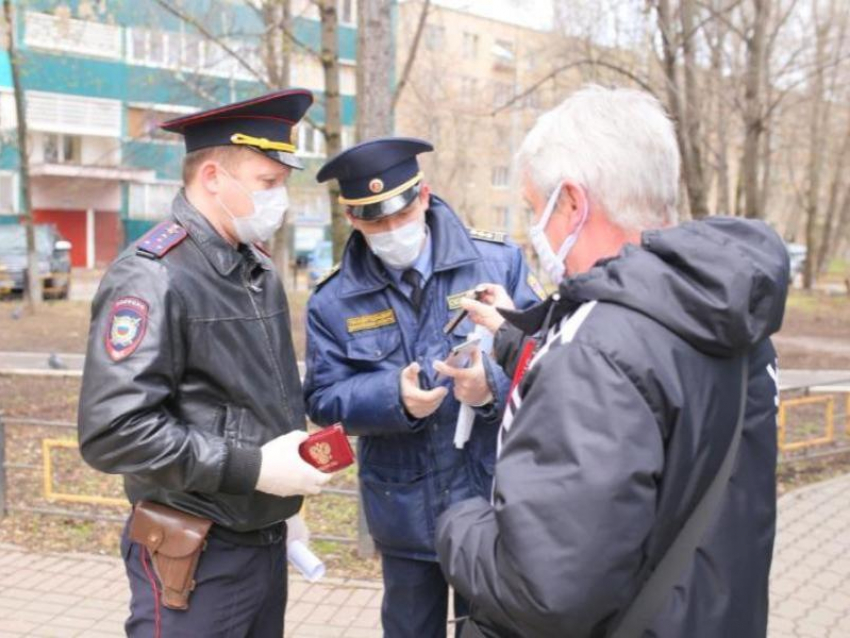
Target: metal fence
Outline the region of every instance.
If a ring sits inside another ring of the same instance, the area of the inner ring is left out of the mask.
[[[119,523],[124,521],[129,503],[123,495],[97,493],[89,494],[76,492],[56,483],[56,451],[73,450],[76,461],[83,466],[77,452],[76,423],[4,416],[0,412],[0,518],[8,512],[22,512],[76,519],[93,520]],[[834,376],[830,378],[806,380],[784,385],[778,409],[777,436],[780,463],[803,461],[850,453],[850,377]],[[372,556],[374,551],[366,526],[358,489],[328,487],[322,494],[357,499],[357,522],[349,535],[313,534],[313,539],[356,545],[360,556]],[[27,441],[30,446],[30,457],[38,457],[40,461],[8,459],[9,441],[7,428],[10,424],[18,428],[33,428],[33,435]],[[26,493],[26,498],[16,494],[10,496],[10,487],[21,486],[11,491]],[[43,430],[54,432],[55,436],[43,436]],[[14,474],[16,481],[10,481],[10,474]],[[57,436],[64,431],[68,436]],[[103,476],[86,469],[94,475]]]
[[[56,471],[60,466],[54,453],[58,450],[72,450],[77,464],[93,476],[103,476],[84,466],[79,456],[76,438],[76,424],[71,422],[14,417],[6,417],[0,412],[0,518],[11,512],[29,513],[67,518],[121,523],[126,520],[129,503],[124,495],[92,494],[75,492],[72,486],[57,485]],[[314,540],[357,545],[358,554],[366,558],[375,552],[366,527],[358,489],[326,487],[320,496],[311,499],[321,498],[326,495],[357,499],[357,524],[350,535],[311,534]],[[40,456],[40,462],[16,461],[8,457],[9,447],[8,426],[33,430],[33,435],[20,445],[35,444],[35,455]],[[21,494],[11,495],[10,487],[17,485]],[[43,436],[44,429],[53,432],[56,436]],[[64,437],[58,435],[62,431],[68,434]],[[13,473],[17,481],[9,480]]]

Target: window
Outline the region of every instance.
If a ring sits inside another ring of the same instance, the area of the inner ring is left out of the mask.
[[[491,51],[494,57],[494,66],[498,69],[502,69],[509,70],[514,68],[515,62],[515,52],[513,43],[507,40],[496,40]]]
[[[491,185],[498,188],[504,188],[508,186],[509,172],[509,168],[506,166],[497,166],[492,168],[491,177]]]
[[[424,36],[425,36],[425,44],[427,49],[431,51],[437,51],[443,47],[445,36],[445,28],[437,25],[426,25]]]
[[[477,90],[477,79],[472,77],[461,77],[461,97],[464,102],[473,102],[476,96]]]
[[[298,150],[299,154],[318,156],[323,156],[325,152],[323,135],[320,131],[305,122],[301,124],[297,127],[298,139]]]
[[[127,108],[127,132],[130,138],[143,140],[160,139],[176,142],[175,136],[164,131],[159,127],[161,123],[184,114],[184,112],[158,110],[154,108],[144,108],[140,106]]]
[[[463,33],[463,58],[473,59],[477,57],[478,53],[478,46],[479,38],[477,34],[466,32]]]
[[[16,214],[17,210],[18,188],[17,183],[16,174],[11,172],[0,172],[0,215]]]
[[[495,225],[503,229],[509,229],[509,208],[506,206],[498,206],[494,208],[495,218]]]
[[[338,0],[338,18],[340,23],[348,24],[352,25],[356,23],[356,4],[355,0]]]
[[[180,182],[160,182],[152,184],[130,184],[129,195],[129,217],[133,219],[157,221],[166,217],[171,208],[171,202],[180,188]]]
[[[54,164],[81,164],[81,156],[82,140],[81,136],[51,133],[44,135],[43,150],[44,162]]]
[[[513,96],[512,86],[506,83],[498,82],[494,84],[493,91],[493,106],[497,108],[507,104]]]

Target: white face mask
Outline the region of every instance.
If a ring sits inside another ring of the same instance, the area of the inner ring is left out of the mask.
[[[420,255],[425,241],[426,233],[424,216],[418,220],[412,221],[396,229],[386,232],[370,234],[363,233],[365,238],[373,253],[387,266],[394,269],[404,269],[412,265]]]
[[[285,213],[289,205],[288,192],[285,186],[250,192],[226,170],[222,168],[223,172],[230,177],[243,192],[251,198],[253,205],[253,212],[250,216],[236,217],[230,210],[217,196],[216,200],[231,218],[237,238],[243,243],[264,242],[270,239],[283,222]]]
[[[565,261],[570,251],[576,242],[588,216],[588,201],[585,195],[584,202],[579,223],[574,232],[569,235],[564,241],[557,253],[553,250],[545,233],[546,227],[556,207],[563,184],[562,181],[551,195],[540,219],[537,223],[530,227],[529,234],[533,247],[539,259],[542,268],[554,285],[559,285],[567,273]]]

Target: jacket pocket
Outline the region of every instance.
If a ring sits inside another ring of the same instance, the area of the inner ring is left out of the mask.
[[[383,362],[399,349],[401,342],[401,335],[398,329],[384,332],[378,332],[353,338],[346,345],[346,356],[357,367],[364,369],[377,369],[382,367]]]
[[[428,478],[426,474],[406,478],[403,474],[397,475],[400,480],[394,480],[364,469],[360,478],[363,495],[364,510],[370,533],[378,545],[400,551],[429,553],[434,551],[434,524],[428,492]]]

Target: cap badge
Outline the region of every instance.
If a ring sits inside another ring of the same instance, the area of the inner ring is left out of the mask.
[[[371,192],[376,194],[382,192],[384,188],[384,182],[380,179],[376,178],[369,182],[369,189]]]

